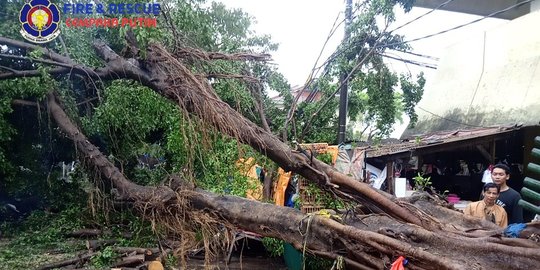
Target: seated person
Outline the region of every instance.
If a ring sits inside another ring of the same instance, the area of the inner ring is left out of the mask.
[[[507,214],[503,207],[500,206],[495,203],[496,202],[500,192],[500,187],[493,183],[486,183],[483,188],[483,200],[475,202],[469,204],[464,210],[465,215],[483,218],[496,224],[501,227],[505,228],[508,224]]]

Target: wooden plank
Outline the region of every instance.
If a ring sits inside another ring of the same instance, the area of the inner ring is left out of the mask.
[[[387,175],[386,179],[387,185],[387,192],[391,194],[395,194],[395,189],[394,168],[394,163],[393,161],[389,161],[386,166],[387,170]]]

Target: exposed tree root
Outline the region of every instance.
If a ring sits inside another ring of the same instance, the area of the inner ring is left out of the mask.
[[[49,95],[48,105],[53,118],[70,139],[74,141],[79,151],[89,162],[92,166],[119,188],[122,199],[135,202],[144,213],[152,213],[152,219],[161,221],[173,230],[186,225],[193,226],[207,230],[205,247],[210,252],[219,249],[219,245],[212,246],[212,242],[220,232],[218,222],[229,228],[240,228],[266,236],[279,238],[291,243],[298,249],[329,258],[337,259],[343,257],[349,268],[364,269],[385,269],[393,258],[400,255],[407,257],[415,269],[532,269],[539,264],[538,247],[519,247],[487,241],[491,238],[472,238],[441,230],[431,231],[417,225],[401,222],[386,215],[348,216],[343,223],[314,214],[305,215],[297,210],[231,196],[217,195],[185,185],[177,185],[173,187],[147,187],[136,185],[124,177],[87,139],[70,120],[55,100],[54,95]],[[179,238],[189,242],[184,234],[190,230],[182,230],[177,233]],[[194,214],[207,219],[193,222]],[[167,220],[166,217],[174,217],[176,220]],[[224,243],[221,238],[215,243]],[[514,240],[521,243],[528,240]]]
[[[316,215],[304,215],[296,210],[230,196],[221,196],[180,185],[176,188],[162,186],[156,187],[139,186],[130,181],[81,133],[64,112],[52,93],[48,98],[48,108],[53,118],[61,129],[74,143],[87,167],[99,173],[105,179],[110,181],[116,192],[116,199],[129,201],[148,218],[161,223],[171,231],[179,227],[178,238],[182,243],[190,243],[189,231],[198,225],[205,233],[205,246],[211,255],[225,240],[213,237],[230,228],[240,228],[266,236],[280,238],[292,244],[298,249],[335,259],[344,258],[349,268],[368,269],[384,269],[399,255],[406,256],[410,261],[410,267],[414,269],[535,269],[540,263],[539,249],[535,242],[522,239],[500,239],[501,230],[483,221],[463,217],[460,213],[437,206],[427,198],[420,198],[415,201],[404,202],[338,172],[331,167],[317,160],[312,161],[303,154],[295,152],[276,137],[252,123],[219,99],[208,83],[198,79],[184,64],[158,45],[150,46],[145,63],[120,57],[103,43],[98,42],[95,47],[99,54],[107,63],[107,67],[95,70],[77,64],[69,59],[37,46],[6,39],[0,37],[0,43],[23,48],[43,50],[50,59],[71,67],[76,72],[100,79],[128,78],[138,81],[177,103],[182,109],[199,118],[208,125],[251,146],[269,157],[284,169],[293,171],[342,197],[362,203],[364,207],[379,215],[349,215],[342,223]],[[193,221],[201,217],[201,222]]]

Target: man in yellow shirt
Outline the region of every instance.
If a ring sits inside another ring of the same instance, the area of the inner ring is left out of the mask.
[[[483,218],[492,222],[499,226],[504,228],[508,225],[508,221],[507,214],[503,207],[495,204],[500,192],[500,187],[493,183],[487,183],[483,188],[483,200],[471,203],[465,208],[464,213],[466,215]]]

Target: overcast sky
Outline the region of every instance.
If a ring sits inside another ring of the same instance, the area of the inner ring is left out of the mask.
[[[220,0],[227,6],[231,8],[240,8],[255,18],[256,22],[253,28],[258,34],[270,34],[273,41],[280,44],[278,51],[273,54],[273,58],[279,69],[284,75],[292,86],[304,84],[319,54],[337,16],[342,19],[345,6],[345,0]],[[489,29],[493,28],[506,22],[505,20],[488,18],[484,20],[450,32],[410,43],[413,48],[413,52],[440,58],[444,57],[444,49],[448,46]],[[475,20],[479,16],[443,11],[436,11],[400,29],[397,33],[405,35],[405,39],[409,40],[435,33]],[[414,75],[423,70],[426,75],[427,87],[436,70],[420,67],[402,62],[389,60],[391,67],[398,72],[410,72]],[[388,29],[394,29],[429,11],[429,9],[413,8],[407,15],[397,9],[397,21]],[[343,28],[340,28],[327,46],[322,61],[332,52],[343,37]],[[437,65],[437,61],[405,55],[407,59],[418,60]],[[407,124],[397,126],[393,136],[399,136]]]
[[[278,65],[280,70],[286,77],[292,85],[299,85],[304,83],[314,64],[316,59],[337,16],[342,20],[345,0],[220,0],[227,6],[233,8],[240,8],[255,18],[256,22],[254,29],[258,34],[271,34],[272,40],[280,44],[278,51],[272,57]],[[445,47],[476,33],[489,29],[506,21],[490,18],[463,28],[419,41],[410,43],[414,52],[437,57],[441,57]],[[404,27],[396,32],[405,35],[407,40],[434,33],[474,20],[478,16],[442,11],[436,11]],[[411,12],[405,14],[398,12],[396,23],[389,28],[392,29],[405,23],[429,11],[430,9],[414,8]],[[325,56],[329,55],[335,48],[343,36],[343,29],[339,29],[334,38],[327,47]],[[430,69],[415,67],[409,64],[408,68],[413,72],[423,70],[430,73]],[[398,71],[407,70],[404,64],[391,63]]]

